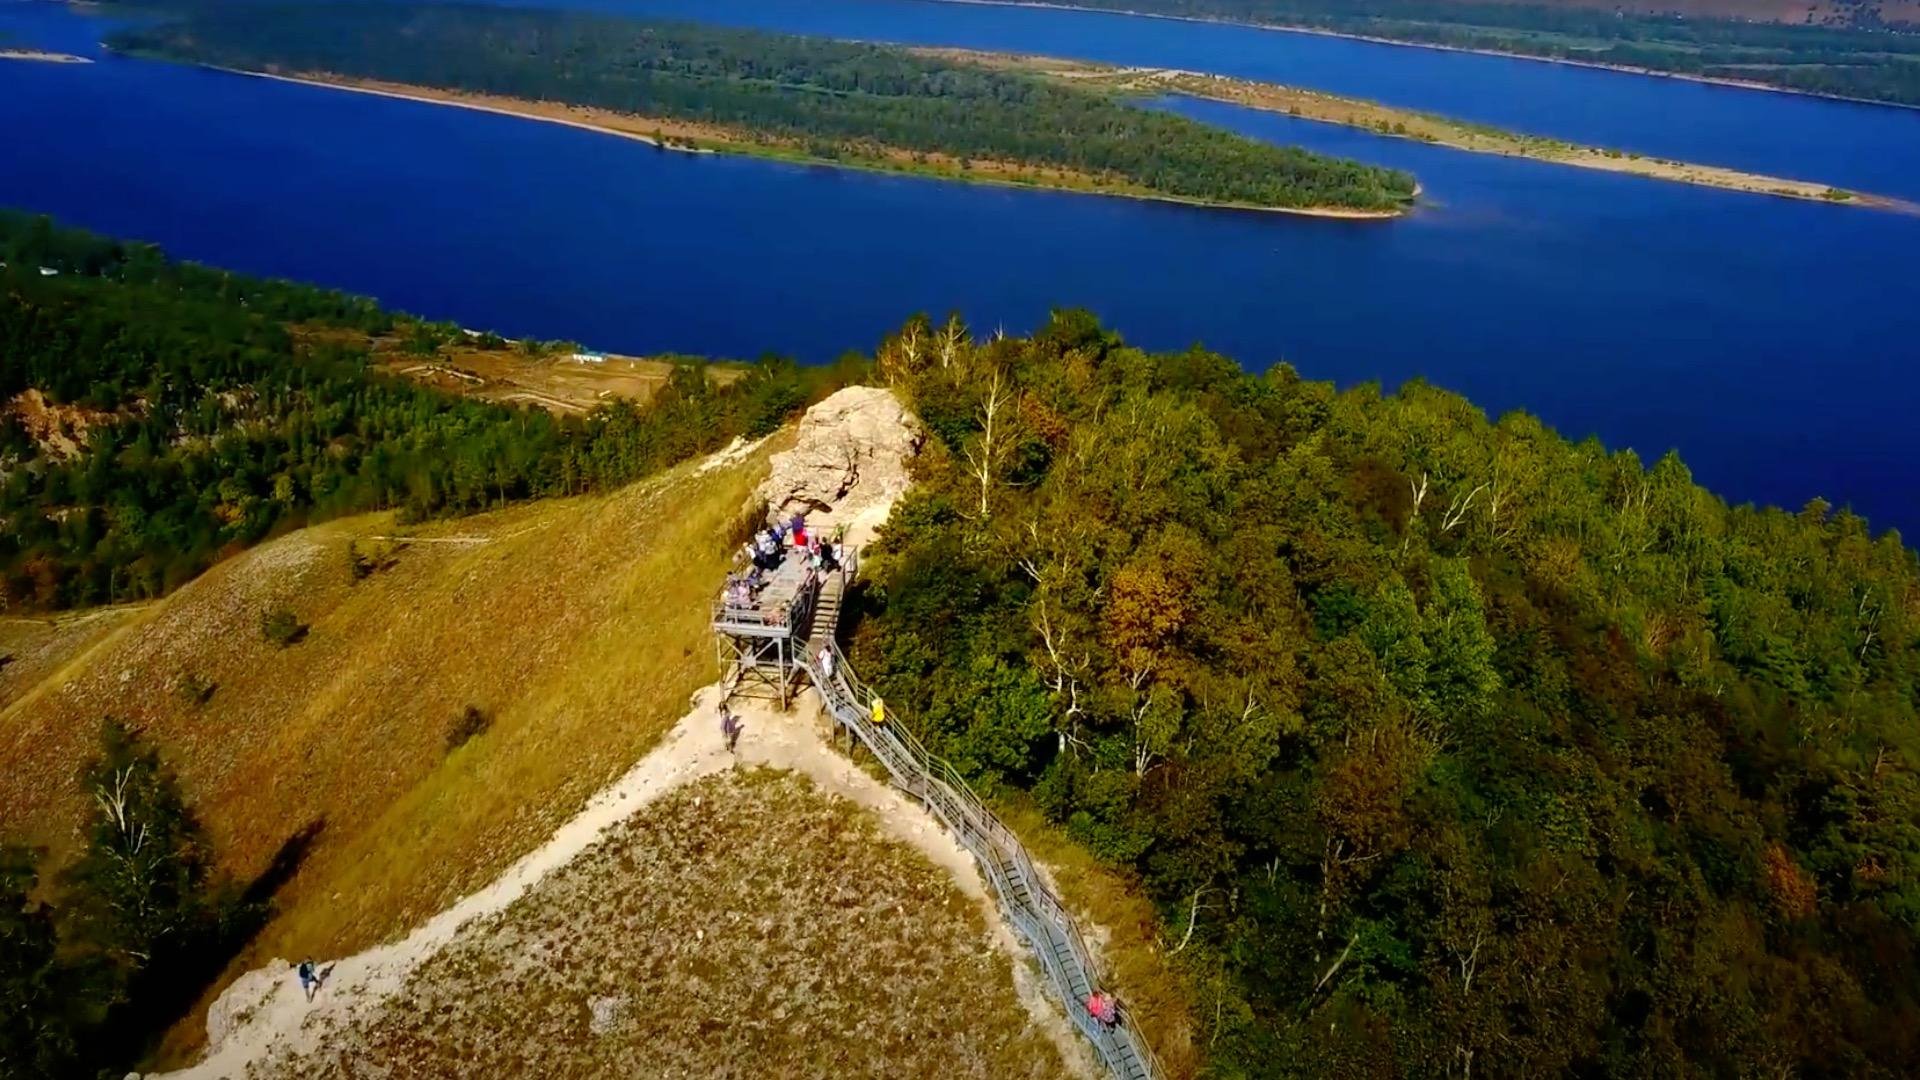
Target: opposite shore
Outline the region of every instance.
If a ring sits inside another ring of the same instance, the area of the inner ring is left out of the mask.
[[[886,158],[839,159],[816,156],[801,148],[755,140],[751,132],[719,126],[627,113],[591,107],[341,76],[320,72],[282,73],[199,65],[225,73],[465,109],[549,123],[641,142],[664,150],[698,154],[729,153],[801,164],[1019,188],[1132,199],[1209,209],[1281,214],[1340,220],[1383,221],[1405,216],[1406,210],[1377,211],[1331,207],[1284,207],[1194,199],[1125,186],[1066,170],[976,159],[964,162],[943,155],[891,149]]]
[[[1402,138],[1474,153],[1523,158],[1572,167],[1619,173],[1722,190],[1919,214],[1920,206],[1902,200],[1841,189],[1819,182],[1783,178],[1590,146],[1509,131],[1434,114],[1313,90],[1207,73],[1167,68],[1129,67],[1037,56],[954,49],[915,49],[922,54],[1004,70],[1013,70],[1087,86],[1103,86],[1125,94],[1175,94],[1358,129],[1385,137]]]
[[[1920,105],[1780,86],[1763,82],[1669,71],[1660,69],[1477,47],[1452,45],[1326,29],[1315,27],[1102,7],[1045,0],[931,0],[938,3],[991,7],[1032,8],[1243,28],[1272,32],[1319,36],[1385,45],[1553,64],[1724,87],[1760,91],[1862,105],[1908,110],[1920,110]]]

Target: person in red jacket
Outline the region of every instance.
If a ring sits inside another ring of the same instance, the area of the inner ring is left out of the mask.
[[[1099,991],[1091,992],[1086,1001],[1086,1008],[1090,1016],[1100,1023],[1106,1030],[1111,1030],[1118,1024],[1118,1009],[1117,1002],[1111,994]]]

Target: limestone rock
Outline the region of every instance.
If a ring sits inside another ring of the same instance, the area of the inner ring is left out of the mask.
[[[206,1024],[209,1052],[218,1048],[229,1034],[244,1023],[248,1016],[271,1000],[282,984],[292,981],[297,991],[297,978],[289,962],[281,958],[275,958],[262,967],[248,972],[238,978],[223,991],[208,1010]]]
[[[810,408],[799,424],[796,446],[772,457],[770,474],[757,493],[766,500],[770,520],[781,521],[804,513],[815,532],[843,523],[856,530],[872,524],[863,511],[886,507],[910,486],[906,466],[924,440],[924,428],[889,390],[873,387],[847,387]]]
[[[599,1036],[609,1033],[617,1026],[627,1006],[627,999],[625,995],[596,997],[590,1000],[589,1005],[590,1014],[589,1029],[592,1034]]]

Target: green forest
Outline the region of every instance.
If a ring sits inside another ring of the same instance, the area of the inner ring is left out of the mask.
[[[997,799],[1034,803],[1105,860],[1136,870],[1163,912],[1162,939],[1193,985],[1194,1043],[1219,1077],[1470,1076],[1913,1076],[1920,1070],[1920,563],[1898,536],[1817,501],[1797,511],[1728,505],[1696,484],[1681,461],[1565,440],[1521,412],[1491,420],[1462,398],[1424,384],[1339,390],[1281,365],[1258,376],[1207,350],[1148,355],[1080,312],[1062,311],[1033,336],[931,350],[966,333],[916,320],[880,348],[877,371],[911,401],[931,432],[909,491],[868,553],[852,656],[902,721]]]
[[[248,4],[199,8],[181,22],[117,33],[110,44],[133,54],[250,70],[317,72],[601,108],[650,117],[714,124],[801,148],[811,158],[884,165],[889,151],[1070,170],[1124,190],[1213,203],[1283,208],[1403,209],[1415,196],[1411,175],[1270,144],[1112,97],[1021,74],[949,63],[882,46],[580,13],[487,7],[390,5],[278,7]]]
[[[375,335],[399,335],[426,352],[459,330],[384,311],[370,300],[283,281],[262,280],[168,259],[159,249],[57,227],[46,218],[0,212],[0,403],[0,598],[8,610],[36,610],[150,598],[171,590],[234,550],[325,517],[395,507],[412,519],[480,510],[529,497],[579,493],[618,485],[746,434],[771,431],[842,374],[770,357],[721,386],[699,362],[686,362],[648,404],[613,403],[580,418],[471,400],[370,371],[368,350]],[[28,391],[86,423],[84,439],[64,448],[34,436],[21,403]],[[293,329],[352,330],[302,345]]]
[[[822,370],[769,359],[723,385],[690,362],[653,401],[568,419],[454,397],[371,371],[365,341],[397,337],[430,351],[443,328],[334,291],[225,273],[23,215],[0,212],[0,370],[9,411],[0,425],[0,559],[10,611],[154,596],[237,548],[321,517],[389,506],[422,517],[606,487],[783,422],[834,385],[872,377],[901,392],[930,430],[909,491],[862,562],[868,585],[852,599],[854,661],[906,723],[997,801],[1036,806],[1102,859],[1135,873],[1162,913],[1161,936],[1191,991],[1196,1046],[1214,1077],[1462,1075],[1901,1077],[1920,1073],[1920,558],[1895,534],[1818,501],[1794,511],[1727,504],[1695,483],[1680,460],[1567,441],[1522,412],[1490,419],[1460,397],[1421,383],[1339,389],[1281,365],[1257,375],[1205,349],[1150,355],[1080,311],[1061,311],[1030,337],[973,341],[962,324],[915,318],[865,359]],[[164,835],[140,848],[101,810],[75,867],[43,881],[29,852],[0,850],[0,1063],[28,1074],[125,1064],[258,925],[269,883],[222,881],[166,768],[136,736],[109,722],[80,780],[90,791],[118,778]],[[49,448],[21,420],[25,393],[92,419],[83,444]]]
[[[1634,14],[1607,9],[1455,0],[1071,0],[1074,6],[1308,28],[1411,42],[1639,68],[1693,76],[1749,81],[1800,91],[1912,105],[1920,104],[1920,33],[1896,32],[1874,25],[1840,28]]]

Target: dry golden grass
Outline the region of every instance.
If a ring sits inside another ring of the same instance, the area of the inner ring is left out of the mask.
[[[582,364],[566,358],[534,358],[508,350],[444,349],[436,357],[425,358],[389,348],[375,351],[376,362],[385,370],[445,391],[502,403],[532,405],[563,414],[579,414],[615,399],[647,401],[665,384],[674,367],[670,361],[611,357],[599,364]]]
[[[66,660],[0,710],[0,796],[7,840],[49,845],[56,859],[72,853],[84,809],[74,770],[94,750],[101,717],[114,714],[140,727],[180,775],[186,796],[207,827],[225,869],[244,881],[264,871],[290,837],[318,829],[299,869],[276,897],[278,913],[230,975],[276,956],[342,955],[395,936],[489,879],[578,810],[590,794],[626,770],[684,713],[689,695],[716,672],[706,624],[709,595],[729,559],[723,534],[765,469],[765,447],[738,464],[697,475],[692,465],[610,495],[535,504],[411,531],[422,537],[483,537],[487,542],[396,544],[393,565],[356,584],[348,566],[347,543],[397,531],[386,515],[343,520],[297,533],[224,562],[171,597],[119,621],[102,641],[82,624],[54,653]],[[283,650],[262,638],[259,615],[282,605],[311,627],[304,640]],[[487,732],[449,752],[448,732],[469,705],[491,718]],[[197,1015],[177,1030],[165,1056],[175,1061],[202,1036]]]
[[[674,359],[609,355],[600,363],[579,363],[564,355],[530,355],[515,348],[484,349],[470,343],[440,345],[431,356],[413,352],[399,336],[372,337],[362,332],[334,327],[300,326],[291,330],[298,344],[309,347],[326,343],[367,349],[376,369],[446,392],[497,403],[535,406],[556,414],[578,415],[615,400],[647,401],[666,384],[676,365]],[[747,369],[738,363],[722,361],[709,365],[708,379],[723,385],[743,376]]]
[[[1,710],[106,637],[112,630],[138,615],[144,605],[123,605],[45,616],[0,617],[0,696]]]
[[[913,1077],[1044,1078],[1063,1074],[1060,1056],[1015,997],[1009,961],[989,943],[979,907],[918,852],[882,834],[869,814],[789,773],[741,770],[708,778],[664,796],[502,913],[474,926],[418,970],[369,1023],[329,1038],[327,1050],[308,1060],[283,1063],[283,1075],[333,1076]]]

